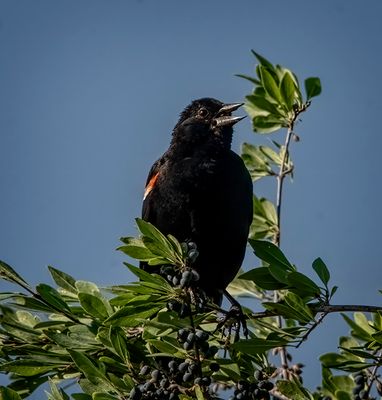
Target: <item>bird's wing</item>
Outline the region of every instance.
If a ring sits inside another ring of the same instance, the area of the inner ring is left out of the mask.
[[[147,221],[152,222],[151,212],[152,205],[150,199],[150,194],[154,188],[157,182],[160,173],[160,169],[164,162],[164,158],[162,157],[155,162],[151,168],[148,175],[146,182],[144,194],[143,199],[142,214],[142,218]]]

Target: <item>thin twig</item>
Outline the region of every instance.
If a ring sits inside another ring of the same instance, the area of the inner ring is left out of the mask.
[[[367,396],[368,396],[370,392],[373,385],[374,380],[376,380],[377,376],[377,372],[380,365],[376,364],[371,370],[369,380],[367,384],[366,391]],[[377,357],[378,357],[377,361],[378,363],[381,361],[382,351],[379,351]]]
[[[295,118],[297,117],[297,114],[291,122],[288,128],[284,146],[284,151],[280,167],[279,173],[277,176],[277,190],[276,201],[277,223],[277,232],[274,242],[279,248],[281,239],[281,214],[282,196],[282,192],[284,179],[287,174],[291,169],[289,168],[287,172],[285,169],[287,160],[289,156],[289,147],[290,141],[293,131]]]
[[[358,305],[321,305],[323,306],[312,307],[312,312],[316,313],[322,313],[326,314],[338,312],[371,312],[371,313],[375,312],[382,311],[382,306]],[[281,314],[275,311],[266,310],[266,311],[249,314],[249,318],[254,319],[258,319],[270,317],[280,316]]]
[[[288,128],[284,146],[284,151],[281,163],[279,172],[277,176],[277,188],[276,201],[277,223],[277,230],[276,234],[274,238],[274,242],[279,248],[281,237],[281,216],[282,194],[283,184],[285,176],[290,172],[291,168],[288,168],[288,171],[285,170],[287,161],[289,156],[289,147],[291,136],[292,136],[295,118],[297,117],[297,113],[296,113]],[[282,374],[284,379],[288,379],[288,363],[287,352],[285,348],[281,347],[279,351],[281,360]],[[281,316],[277,316],[277,322],[279,327],[282,328],[282,324],[283,325]],[[279,299],[277,291],[274,291],[274,302],[277,302]]]
[[[327,314],[327,312],[323,312],[319,317],[313,324],[304,334],[300,339],[301,340],[297,343],[296,348],[297,348],[305,341],[306,341],[311,332],[321,323]]]

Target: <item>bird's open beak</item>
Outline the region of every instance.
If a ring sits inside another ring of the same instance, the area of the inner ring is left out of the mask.
[[[221,107],[216,116],[213,120],[212,122],[215,127],[219,127],[229,125],[227,126],[232,126],[241,120],[245,118],[245,116],[232,116],[231,113],[236,110],[244,104],[245,103],[232,103],[230,104],[225,104]]]

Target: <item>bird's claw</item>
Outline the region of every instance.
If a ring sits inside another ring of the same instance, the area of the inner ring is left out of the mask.
[[[235,332],[235,336],[234,341],[238,341],[240,336],[240,331],[242,328],[243,335],[248,338],[249,333],[246,322],[246,318],[240,305],[234,305],[231,306],[230,310],[226,313],[222,320],[218,323],[217,330],[225,326],[229,327],[229,329],[235,324],[238,326]]]

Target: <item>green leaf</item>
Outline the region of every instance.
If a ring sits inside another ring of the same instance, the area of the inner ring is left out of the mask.
[[[258,288],[257,287],[252,281],[240,279],[240,277],[236,277],[229,285],[227,289],[230,294],[235,297],[244,297],[251,298],[255,297],[255,298],[259,297],[260,293]]]
[[[44,312],[48,312],[50,313],[54,311],[53,308],[39,300],[36,299],[32,297],[28,297],[24,295],[21,295],[15,298],[15,305],[20,308],[20,307],[25,308],[31,310],[35,310]]]
[[[43,300],[44,300],[50,305],[63,312],[70,311],[70,309],[68,305],[63,299],[57,290],[46,284],[40,284],[36,286],[36,290]]]
[[[78,294],[78,298],[82,307],[86,312],[92,316],[101,320],[107,319],[109,315],[104,303],[100,298],[90,294],[81,292]]]
[[[294,288],[294,292],[298,293],[302,297],[308,296],[318,297],[320,294],[320,288],[309,278],[303,274],[296,271],[294,272],[290,272],[287,277],[288,282],[290,286]]]
[[[250,95],[246,97],[248,103],[247,106],[252,106],[258,109],[259,112],[258,115],[263,115],[272,114],[278,116],[283,115],[277,107],[277,105],[267,100],[264,96],[254,95]],[[252,119],[255,115],[256,117],[256,114],[252,116]]]
[[[199,385],[195,385],[195,391],[196,399],[199,400],[203,400],[205,399],[202,391]]]
[[[75,279],[69,275],[59,270],[52,267],[53,266],[48,266],[48,268],[55,283],[60,287],[72,293],[77,294],[77,291],[75,285]]]
[[[274,237],[278,231],[277,220],[277,215],[274,206],[271,202],[264,198],[259,199],[254,195],[253,202],[254,214],[252,224],[250,228],[250,239],[265,239]]]
[[[0,389],[0,399],[3,400],[21,400],[21,398],[18,394],[18,393],[11,389],[3,386],[1,386]]]
[[[262,56],[258,53],[253,50],[251,50],[252,53],[257,59],[261,65],[269,69],[270,70],[274,70],[274,68],[273,64],[264,57]]]
[[[100,290],[97,285],[92,282],[84,281],[76,281],[75,285],[78,292],[78,297],[82,297],[85,306],[90,308],[86,310],[90,313],[91,312],[98,312],[93,309],[98,306],[99,302],[85,295],[89,295],[97,298],[103,303],[103,307],[98,310],[99,318],[104,318],[100,316],[107,313],[106,317],[114,312],[113,308],[111,306],[106,298],[102,294]],[[92,302],[94,304],[92,307]]]
[[[310,309],[300,297],[294,293],[288,292],[284,297],[285,303],[291,308],[298,314],[298,320],[303,323],[307,323],[311,322],[314,318],[314,317]]]
[[[322,282],[324,283],[325,287],[327,287],[327,285],[330,279],[330,273],[326,265],[321,258],[316,258],[318,259],[314,260],[312,266],[315,271]]]
[[[16,272],[13,268],[4,262],[0,260],[0,278],[1,278],[10,282],[18,284],[23,287],[29,287],[28,283],[18,274]]]
[[[293,111],[293,107],[295,102],[297,88],[296,87],[293,79],[290,73],[289,72],[285,72],[281,81],[280,88],[281,95],[288,110],[289,111]]]
[[[139,239],[130,237],[120,239],[125,243],[125,246],[118,247],[117,250],[119,250],[123,252],[129,256],[135,259],[142,260],[148,260],[154,257],[153,253],[150,250],[146,248],[142,240],[143,239]]]
[[[94,400],[116,400],[120,399],[120,397],[114,396],[110,394],[97,392],[95,393],[93,393],[92,398]]]
[[[45,393],[47,394],[48,400],[70,400],[69,396],[60,388],[58,388],[56,384],[50,379],[49,378],[50,393],[46,392]]]
[[[324,367],[329,368],[334,368],[352,372],[362,369],[369,366],[369,364],[362,362],[358,362],[354,360],[350,359],[346,356],[341,354],[333,353],[327,353],[319,357],[319,358]]]
[[[314,399],[313,395],[308,392],[308,390],[301,386],[301,382],[300,384],[297,380],[278,380],[277,383],[277,387],[278,391],[287,397],[287,398],[295,400],[312,400]]]
[[[307,101],[308,100],[321,94],[321,83],[319,78],[317,77],[310,77],[305,80],[305,89],[307,97]]]
[[[341,390],[350,393],[353,389],[355,385],[353,380],[350,376],[342,375],[331,376],[331,380],[333,384],[337,390]]]
[[[370,323],[365,315],[366,314],[364,314],[360,312],[355,312],[354,315],[354,320],[356,324],[369,334],[375,333],[375,330],[372,328]]]
[[[44,362],[40,362],[32,359],[30,360],[25,359],[23,360],[16,360],[4,363],[0,366],[0,370],[9,373],[13,373],[17,375],[25,377],[29,377],[39,375],[49,371],[52,371],[54,366],[52,365],[48,365]]]
[[[110,326],[109,333],[109,339],[117,355],[119,355],[124,362],[127,362],[129,358],[129,353],[127,348],[126,339],[126,335],[124,331],[119,327],[116,327]]]
[[[258,286],[263,289],[270,290],[277,290],[282,289],[286,287],[286,285],[279,281],[274,278],[270,271],[268,267],[260,267],[251,270],[239,276],[239,279],[248,280],[252,281]]]
[[[171,287],[166,280],[162,277],[160,275],[148,272],[142,269],[126,263],[124,263],[134,275],[136,275],[140,280],[144,282],[148,282],[152,283],[161,287],[165,290],[171,290]]]
[[[285,126],[285,120],[276,118],[272,115],[266,116],[261,116],[261,115],[253,118],[252,122],[254,131],[259,133],[266,134],[271,133],[280,129]]]
[[[155,226],[150,223],[136,217],[136,222],[140,231],[143,235],[142,239],[145,246],[156,255],[165,257],[174,258],[172,246],[168,240]]]
[[[371,334],[376,332],[369,326],[367,319],[362,313],[355,313],[354,314],[354,321],[345,314],[341,313],[342,316],[348,324],[352,329],[352,335],[356,338],[360,339],[367,342],[372,341],[372,337]],[[364,316],[362,318],[360,314]],[[358,314],[357,318],[356,316]]]
[[[245,79],[249,81],[255,85],[259,85],[261,84],[259,80],[250,76],[243,74],[235,74],[235,76]]]
[[[96,385],[102,382],[102,384],[106,386],[109,390],[113,390],[113,387],[107,379],[106,377],[100,369],[96,367],[84,353],[73,350],[67,349],[70,355],[77,367],[85,376],[92,384]]]
[[[336,400],[353,400],[353,396],[349,393],[344,391],[339,390],[335,392]]]
[[[124,307],[113,314],[108,319],[103,322],[106,324],[111,324],[114,326],[123,326],[134,327],[142,324],[142,320],[148,319],[154,315],[164,307],[160,304],[158,305],[149,303],[144,305],[135,307]]]
[[[280,249],[272,243],[267,241],[254,240],[250,239],[249,242],[251,246],[254,250],[255,254],[257,257],[271,265],[273,264],[283,266],[287,270],[293,271],[294,269]]]
[[[267,94],[279,104],[282,104],[282,99],[280,91],[276,82],[274,78],[270,72],[264,66],[260,66],[261,81],[264,88]]]
[[[242,339],[232,345],[231,347],[238,351],[248,354],[253,355],[259,354],[278,347],[285,346],[288,342],[284,340],[273,340],[258,338],[254,338],[252,339]]]

